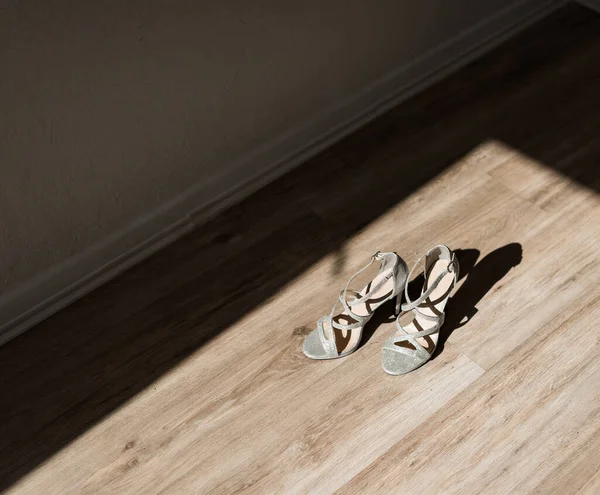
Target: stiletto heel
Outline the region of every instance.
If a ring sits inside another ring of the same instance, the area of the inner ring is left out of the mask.
[[[384,343],[382,351],[382,367],[388,374],[395,375],[405,374],[421,366],[429,360],[436,348],[439,336],[439,331],[445,320],[445,307],[458,280],[459,266],[454,253],[446,246],[440,245],[434,247],[423,257],[417,261],[407,278],[404,294],[406,301],[401,307],[402,312],[397,316],[396,321],[397,332]],[[421,294],[415,301],[411,300],[408,294],[408,284],[412,277],[414,270],[425,257],[424,276],[425,280]],[[399,323],[401,317],[408,312],[412,312],[412,319],[405,327]]]
[[[303,351],[306,356],[313,359],[331,359],[345,356],[356,350],[361,339],[364,326],[372,317],[376,309],[389,300],[396,298],[396,306],[399,311],[402,298],[402,290],[406,284],[408,268],[403,259],[395,253],[391,252],[383,253],[377,252],[368,264],[351,277],[328,316],[324,316],[318,320],[316,329],[311,332],[306,338],[303,345]],[[354,278],[365,270],[375,261],[379,261],[381,265],[378,273],[359,293],[348,288]]]
[[[395,307],[394,312],[394,316],[396,317],[400,314],[402,301],[403,296],[403,292],[401,290],[396,297]]]

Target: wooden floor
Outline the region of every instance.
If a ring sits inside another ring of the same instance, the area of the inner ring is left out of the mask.
[[[502,493],[600,494],[600,16],[572,5],[383,117],[168,248],[0,349],[0,490],[17,493],[88,494],[219,493]],[[364,344],[348,358],[318,363],[302,357],[301,343],[320,315],[327,313],[347,278],[377,250],[397,250],[410,264],[439,241],[458,250],[464,276],[450,306],[439,352],[427,365],[404,377],[387,376],[380,367],[381,344],[393,331],[388,308],[370,322]]]

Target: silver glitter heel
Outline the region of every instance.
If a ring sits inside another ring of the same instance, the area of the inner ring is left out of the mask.
[[[431,357],[436,348],[439,336],[439,331],[444,322],[445,312],[445,307],[458,280],[459,270],[459,265],[454,253],[447,246],[439,245],[433,248],[423,257],[418,260],[407,278],[407,284],[404,291],[406,302],[401,308],[402,312],[396,319],[397,332],[384,343],[382,353],[382,366],[385,372],[392,375],[400,375],[412,371],[426,363]],[[414,271],[421,262],[425,257],[424,276],[425,280],[420,296],[415,301],[411,301],[408,294],[408,283],[411,279]],[[410,312],[412,317],[406,325],[400,325],[400,319]]]
[[[318,360],[339,358],[352,353],[358,346],[362,337],[363,328],[373,315],[374,311],[383,304],[396,297],[396,315],[399,311],[402,299],[402,290],[406,284],[408,268],[403,259],[395,253],[391,252],[382,253],[377,252],[366,266],[352,276],[341,293],[330,314],[319,319],[316,328],[306,338],[303,345],[303,352],[309,358]],[[349,284],[375,261],[381,261],[380,269],[377,275],[359,292],[349,289]]]

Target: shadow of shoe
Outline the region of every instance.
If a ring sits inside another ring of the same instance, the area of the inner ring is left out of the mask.
[[[446,341],[455,330],[466,325],[474,317],[478,310],[476,306],[491,289],[514,267],[520,264],[522,260],[522,246],[518,243],[511,243],[493,251],[475,264],[479,252],[475,250],[456,251],[460,264],[461,278],[466,278],[449,302],[444,323],[441,329],[438,344],[432,360],[442,352]],[[471,251],[477,252],[474,260]]]

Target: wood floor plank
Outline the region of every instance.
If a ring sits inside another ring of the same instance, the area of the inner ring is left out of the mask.
[[[579,303],[577,311],[555,325],[549,325],[542,329],[522,347],[512,353],[438,413],[405,438],[342,489],[339,493],[355,493],[396,491],[410,493],[529,493],[553,473],[555,466],[567,460],[576,461],[579,449],[597,433],[600,410],[600,359],[600,342],[597,336],[597,323],[600,317],[600,298],[596,295]]]
[[[385,444],[422,420],[421,415],[428,415],[483,372],[479,367],[450,349],[424,377],[424,381],[398,383],[392,379],[380,381],[381,370],[373,365],[375,360],[358,357],[359,362],[337,361],[320,366],[297,358],[298,348],[295,344],[285,358],[261,363],[261,369],[241,380],[237,377],[237,387],[218,400],[202,406],[197,401],[186,399],[194,389],[198,357],[176,372],[177,380],[167,378],[139,397],[133,403],[78,440],[70,449],[36,474],[37,486],[51,486],[57,491],[73,488],[72,479],[57,480],[55,474],[57,469],[69,474],[75,462],[97,467],[111,450],[110,463],[95,473],[82,485],[75,485],[78,491],[89,493],[107,492],[122,493],[164,489],[168,493],[184,486],[191,492],[208,492],[210,485],[218,491],[221,482],[236,486],[261,473],[255,465],[264,459],[289,460],[300,454],[309,468],[327,456],[331,442],[338,434],[345,435],[347,443],[356,442],[355,438],[345,433],[350,424],[357,429],[372,429],[371,436],[377,436],[382,425],[388,429],[384,419],[399,414],[411,418],[398,423],[390,438],[383,436],[370,447],[375,450],[385,448]],[[174,407],[172,393],[174,386],[184,390],[182,400],[189,404],[183,417],[181,407]],[[284,376],[289,360],[304,364],[308,373],[293,373],[287,381]],[[377,416],[372,414],[372,409],[347,400],[354,393],[370,406],[379,404]],[[358,373],[361,381],[347,382],[349,371]],[[365,459],[357,455],[358,468],[362,467]],[[343,455],[345,445],[336,446],[339,455]],[[34,490],[24,482],[20,488],[25,491]],[[91,443],[96,447],[92,452],[84,448]],[[281,478],[278,483],[288,482],[292,481]],[[87,457],[81,460],[82,449]],[[375,348],[369,353],[376,356]],[[166,462],[168,473],[163,470]]]
[[[600,468],[592,478],[588,480],[586,484],[576,493],[586,495],[592,495],[596,494],[600,492]]]
[[[503,280],[493,291],[494,296],[486,298],[479,303],[477,327],[485,331],[479,333],[461,329],[461,338],[454,334],[449,340],[481,366],[488,369],[523,342],[539,328],[569,308],[572,302],[594,290],[600,273],[597,263],[597,245],[600,240],[600,230],[595,219],[600,218],[600,204],[594,196],[586,206],[561,214],[559,218],[538,212],[528,229],[524,229],[513,238],[522,245],[524,261],[509,272]],[[565,255],[564,238],[569,238],[569,254]],[[499,305],[495,298],[502,298],[503,304]]]

